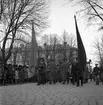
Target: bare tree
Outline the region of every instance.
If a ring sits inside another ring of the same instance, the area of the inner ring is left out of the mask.
[[[50,45],[52,49],[50,50],[52,50],[51,53],[51,58],[54,59],[55,62],[56,51],[57,49],[57,44],[59,44],[59,36],[56,34],[51,34],[50,37]]]
[[[29,53],[28,44],[24,44],[24,46],[25,47],[21,48],[20,56],[21,54],[22,60],[22,64],[24,65],[28,65],[29,55]]]
[[[53,59],[55,59],[55,57],[57,50],[57,44],[61,43],[60,42],[59,39],[60,39],[58,35],[56,34],[50,34],[48,35],[44,34],[41,39],[42,41],[41,42],[43,43],[45,51],[46,59],[49,57]]]
[[[41,38],[41,43],[44,50],[45,57],[47,65],[48,65],[48,59],[50,55],[50,51],[49,47],[50,43],[50,35],[44,34]]]
[[[75,5],[79,5],[81,7],[79,11],[76,12],[79,13],[83,13],[83,16],[86,17],[87,20],[89,25],[92,25],[90,24],[95,25],[99,25],[99,29],[103,29],[103,1],[101,0],[68,0],[68,1],[73,3],[74,2],[77,4]]]
[[[41,38],[42,41],[41,42],[42,46],[45,42],[48,46],[50,43],[50,35],[44,34]]]
[[[2,38],[1,43],[2,41],[2,46],[1,50],[2,56],[1,55],[0,59],[4,65],[5,65],[8,59],[10,58],[13,46],[14,41],[16,37],[18,34],[18,33],[22,35],[29,36],[29,35],[31,32],[31,20],[35,21],[34,22],[36,32],[39,32],[47,27],[48,21],[47,22],[48,14],[48,7],[49,5],[48,0],[1,0],[0,3],[1,3],[0,8],[1,13],[0,14],[0,22],[1,20],[0,25],[3,27],[0,27],[0,31],[2,34],[3,35]],[[8,40],[10,44],[8,47]],[[8,51],[6,51],[6,48],[8,48]]]
[[[13,50],[14,56],[14,63],[15,65],[17,61],[17,57],[20,56],[21,56],[22,60],[23,61],[21,61],[23,65],[26,65],[27,63],[29,51],[27,50],[29,50],[28,45],[30,46],[30,41],[24,38],[26,37],[23,36],[18,36],[17,41],[16,39],[13,45],[14,52]],[[24,46],[21,46],[22,45]],[[18,56],[18,54],[19,54],[19,55]]]
[[[67,42],[68,33],[64,30],[62,37],[63,43],[66,42]]]
[[[100,40],[95,39],[97,40],[94,42],[94,45],[95,51],[94,56],[95,54],[98,60],[96,61],[103,65],[103,34],[100,39]]]
[[[62,37],[60,37],[56,34],[54,34],[46,35],[46,34],[42,36],[41,41],[43,43],[45,51],[46,57],[47,58],[49,57],[55,60],[56,62],[57,63],[62,62],[65,57],[68,57],[66,58],[70,60],[68,61],[71,61],[73,56],[73,52],[76,48],[75,49],[76,43],[76,39],[73,34],[68,34],[64,29],[63,35],[62,33]]]
[[[63,45],[64,43],[63,51],[64,59],[67,58],[69,62],[72,62],[73,58],[71,57],[73,57],[73,53],[74,49],[76,46],[76,39],[74,35],[72,34],[68,34],[68,31],[67,33],[64,29],[64,31],[61,38],[62,40]]]
[[[26,63],[28,58],[27,56],[28,54],[28,49],[27,45],[31,46],[30,45],[30,41],[24,38],[24,36],[20,35],[21,36],[17,36],[15,41],[14,42],[11,56],[10,57],[8,60],[9,63],[16,65],[18,61],[18,59],[21,60],[19,59],[21,58],[17,58],[21,56],[22,60],[23,61],[21,61],[23,65],[25,61]],[[24,46],[21,46],[22,45]]]
[[[76,40],[75,36],[71,33],[72,34],[68,34],[68,31],[67,33],[64,29],[64,31],[61,38],[62,42],[62,43],[67,42],[67,44],[68,44],[72,47],[76,47]]]

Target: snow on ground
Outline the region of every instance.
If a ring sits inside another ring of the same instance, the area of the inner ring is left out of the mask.
[[[84,84],[84,86],[77,87],[74,85],[70,84],[66,84],[64,85],[59,83],[50,85],[50,84],[43,85],[37,86],[36,83],[26,84],[21,85],[3,86],[0,87],[0,96],[1,98],[0,105],[103,105],[103,85],[101,84],[98,86],[94,84],[96,83],[90,82],[88,84]]]

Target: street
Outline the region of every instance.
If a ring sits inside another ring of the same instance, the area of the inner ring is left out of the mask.
[[[90,82],[86,84],[84,84],[84,86],[77,87],[74,85],[70,84],[66,84],[64,85],[59,83],[50,85],[50,84],[43,85],[37,86],[36,83],[24,84],[20,85],[2,86],[0,87],[1,103],[0,105],[103,105],[103,85],[101,84],[98,86],[97,84],[96,86],[94,82]]]

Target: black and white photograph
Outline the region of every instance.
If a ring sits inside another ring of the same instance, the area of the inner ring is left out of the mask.
[[[103,105],[103,0],[0,0],[0,105]]]

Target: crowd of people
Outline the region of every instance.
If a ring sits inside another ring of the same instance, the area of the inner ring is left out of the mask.
[[[85,70],[81,69],[79,62],[79,59],[78,58],[74,59],[73,63],[72,64],[71,66],[67,61],[67,59],[66,59],[61,63],[57,65],[56,66],[54,60],[51,60],[48,65],[47,67],[46,65],[43,58],[41,58],[39,62],[39,64],[37,69],[38,73],[37,71],[38,78],[37,76],[38,79],[37,80],[38,84],[36,85],[44,84],[48,82],[50,84],[54,83],[55,84],[57,82],[61,82],[63,84],[67,83],[68,85],[70,82],[75,85],[80,86],[80,85],[83,86],[83,84],[88,82],[88,78],[89,79],[92,81],[93,79],[94,83],[96,81],[96,77],[94,76],[98,73],[95,73],[95,66],[93,70],[87,70],[90,69],[86,66]],[[100,74],[103,74],[101,73],[101,71],[99,75],[100,78],[100,75],[102,78],[102,75],[101,76]],[[99,77],[99,81],[100,81],[100,79]],[[98,71],[101,69],[97,70]],[[84,72],[85,71],[87,72]]]
[[[55,84],[57,82],[62,82],[63,84],[68,83],[69,83],[70,70],[70,66],[67,62],[67,60],[66,60],[62,63],[56,65],[54,61],[55,60],[50,60],[50,61],[47,67],[46,66],[46,65],[43,58],[41,58],[39,62],[39,64],[37,70],[37,74],[38,78],[37,76],[38,79],[37,80],[38,84],[36,85],[44,84],[48,82],[49,84],[53,84],[51,83]]]
[[[74,59],[73,63],[72,64],[71,66],[67,61],[67,59],[64,60],[64,61],[57,65],[55,64],[54,60],[51,60],[48,65],[47,67],[43,58],[41,58],[39,62],[39,64],[37,70],[37,85],[49,83],[50,84],[54,83],[55,84],[57,82],[59,82],[63,84],[67,83],[68,85],[71,81],[71,83],[77,86],[81,86],[79,85],[83,86],[83,84],[88,82],[88,80],[94,81],[97,84],[95,85],[99,85],[100,81],[101,82],[103,83],[103,66],[98,67],[98,64],[94,64],[96,65],[93,69],[88,67],[87,65],[86,67],[83,71],[83,69],[81,69],[80,65],[79,60],[78,58]]]
[[[28,66],[16,65],[7,64],[4,68],[2,64],[0,64],[0,84],[4,85],[7,84],[16,84],[21,83],[19,84],[29,82],[31,77],[30,74]]]
[[[28,66],[16,65],[7,64],[4,69],[2,71],[3,67],[4,66],[0,65],[0,84],[18,84],[32,82],[37,82],[37,86],[38,85],[44,84],[43,85],[47,83],[52,84],[57,84],[55,83],[59,82],[63,84],[67,84],[71,83],[77,86],[83,86],[84,83],[89,82],[84,80],[88,79],[95,81],[98,86],[100,81],[101,80],[103,79],[99,79],[103,77],[103,67],[98,67],[97,63],[96,65],[91,72],[88,73],[89,76],[86,76],[86,78],[84,78],[84,71],[82,70],[78,61],[78,58],[74,59],[72,65],[67,62],[67,59],[66,59],[62,62],[56,65],[54,60],[52,58],[49,62],[48,65],[46,64],[44,59],[42,58],[40,58],[36,67],[35,68],[35,75],[33,76],[31,76],[30,70]],[[87,67],[86,69],[88,69]]]

